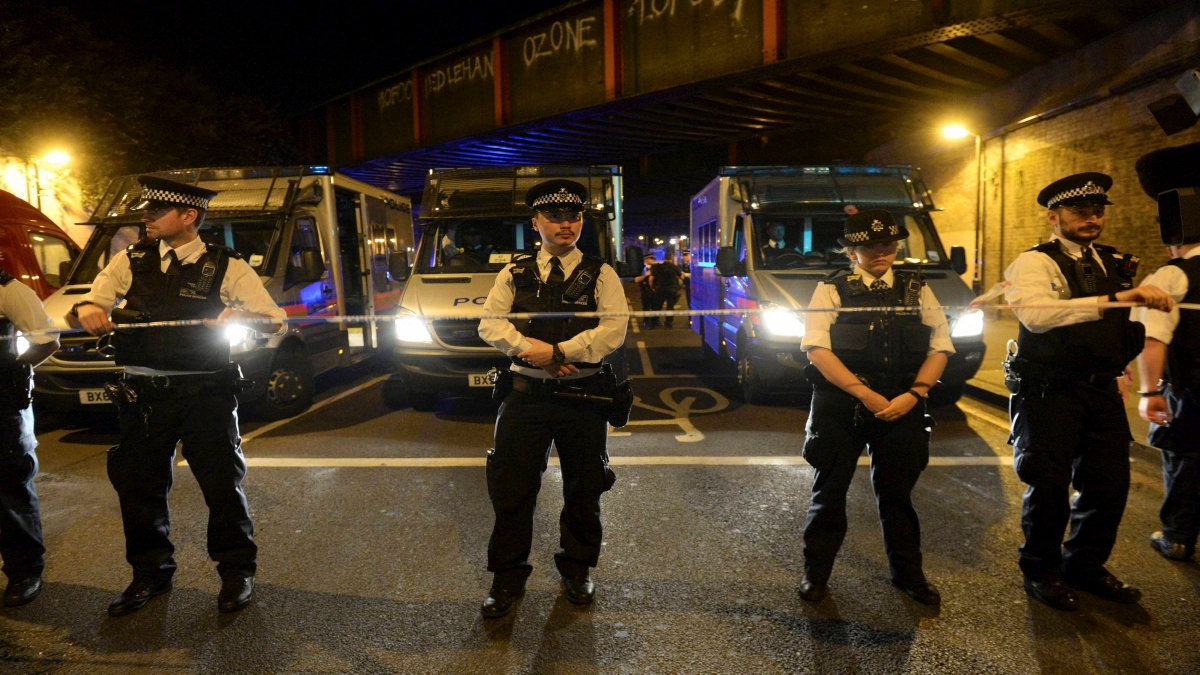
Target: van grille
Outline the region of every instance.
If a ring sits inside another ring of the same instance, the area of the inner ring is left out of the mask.
[[[479,320],[434,320],[433,324],[434,330],[438,338],[443,344],[453,347],[489,347],[489,345],[478,336]]]
[[[112,362],[114,357],[102,355],[97,349],[97,337],[62,337],[60,349],[55,353],[54,358],[59,361],[68,362]]]

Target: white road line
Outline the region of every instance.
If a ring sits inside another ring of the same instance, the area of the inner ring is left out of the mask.
[[[653,376],[654,374],[647,348],[645,342],[640,340],[636,342],[644,375]]]
[[[260,468],[426,468],[481,467],[486,465],[486,457],[433,457],[423,458],[405,457],[383,458],[357,457],[335,458],[251,457],[246,459],[248,466]],[[808,464],[802,456],[615,456],[610,458],[610,465],[617,466],[804,466]],[[986,456],[946,457],[930,457],[929,466],[1006,466],[1012,464],[1012,458],[1007,456]],[[870,457],[859,457],[858,466],[870,466]],[[551,457],[549,463],[553,466],[559,466],[558,457]]]
[[[316,411],[328,405],[361,391],[389,378],[391,375],[381,375],[364,383],[351,388],[327,399],[315,403],[305,412],[293,417],[273,422],[242,436],[243,444],[266,433],[296,420],[308,414]]]
[[[1009,420],[993,414],[986,409],[973,403],[966,402],[961,399],[957,403],[958,408],[964,412],[981,420],[989,423],[997,427],[1007,430],[1011,429]]]

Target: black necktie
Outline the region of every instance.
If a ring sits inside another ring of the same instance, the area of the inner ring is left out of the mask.
[[[1098,263],[1093,254],[1092,249],[1090,247],[1084,247],[1081,251],[1081,258],[1079,262],[1080,270],[1080,276],[1084,291],[1088,294],[1095,294],[1097,291],[1097,278],[1096,278]]]
[[[180,273],[181,264],[174,249],[169,249],[167,254],[170,259],[170,262],[167,271],[167,275],[176,275]]]
[[[565,276],[562,267],[561,262],[558,257],[552,257],[550,260],[551,269],[547,279],[547,284],[551,285],[560,284],[565,281]]]
[[[889,290],[889,286],[881,279],[877,279],[870,284],[870,290],[874,292],[885,292]]]

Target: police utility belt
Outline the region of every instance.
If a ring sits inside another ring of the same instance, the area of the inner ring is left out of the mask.
[[[610,364],[604,363],[599,373],[581,378],[567,379],[535,378],[508,370],[493,369],[487,374],[494,384],[492,398],[496,401],[502,401],[513,391],[535,398],[575,401],[595,404],[612,427],[621,428],[628,423],[634,397],[628,380],[618,383]]]
[[[29,407],[32,401],[32,366],[26,362],[17,361],[0,368],[0,411],[8,412],[19,411]]]
[[[243,377],[240,365],[232,362],[225,371],[179,375],[139,375],[123,373],[104,386],[109,399],[119,406],[123,404],[133,404],[139,401],[157,401],[183,398],[205,394],[239,393],[253,386],[254,382]]]
[[[1006,348],[1007,354],[1002,364],[1005,375],[1005,388],[1013,395],[1030,393],[1035,388],[1044,389],[1049,386],[1058,385],[1086,385],[1102,389],[1112,386],[1121,373],[1117,372],[1081,372],[1059,369],[1036,367],[1029,361],[1018,357],[1016,340],[1009,340]]]

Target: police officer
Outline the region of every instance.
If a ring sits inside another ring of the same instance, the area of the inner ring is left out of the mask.
[[[529,562],[536,499],[552,442],[560,458],[565,503],[560,516],[560,549],[554,556],[567,600],[580,605],[591,603],[595,593],[588,569],[597,565],[602,539],[600,496],[611,487],[616,477],[608,466],[606,417],[588,397],[602,384],[601,359],[624,345],[627,317],[599,319],[553,318],[518,321],[485,318],[478,327],[481,338],[511,357],[512,389],[501,405],[495,429],[495,448],[489,453],[486,471],[488,488],[496,519],[488,549],[488,570],[495,574],[490,592],[480,610],[486,618],[506,615],[523,591],[532,567]],[[537,254],[518,257],[499,274],[484,306],[484,314],[543,312],[627,312],[625,296],[617,273],[600,259],[582,254],[575,245],[581,233],[583,205],[587,204],[587,190],[577,182],[562,179],[546,181],[529,190],[525,202],[534,211],[533,224],[543,242]]]
[[[655,294],[652,286],[651,271],[656,262],[655,254],[647,253],[643,259],[644,268],[643,273],[634,279],[639,291],[642,311],[647,312],[654,311],[654,304]],[[659,323],[658,317],[643,317],[641,327],[649,329],[655,328]]]
[[[53,328],[52,324],[35,292],[0,269],[0,407],[0,556],[8,583],[3,598],[3,604],[10,607],[23,605],[35,599],[41,591],[44,549],[38,499],[34,485],[38,464],[30,393],[32,385],[32,368],[53,354],[60,344],[54,334],[26,335],[28,346],[23,352],[19,351],[16,330],[26,334]]]
[[[806,370],[814,390],[803,454],[814,469],[813,493],[805,530],[805,569],[799,592],[802,600],[820,601],[825,595],[835,559],[847,531],[846,496],[864,445],[869,451],[872,464],[871,475],[893,584],[920,604],[940,604],[940,593],[923,575],[919,520],[911,499],[912,488],[928,463],[930,420],[925,400],[954,350],[943,311],[921,273],[892,269],[900,242],[908,238],[908,232],[887,210],[866,210],[851,215],[846,221],[841,242],[854,265],[830,274],[816,289],[809,309],[862,308],[887,308],[892,311],[839,313],[815,311],[805,314],[806,329],[802,344],[811,364]]]
[[[1094,242],[1102,233],[1112,178],[1102,173],[1080,173],[1053,182],[1037,195],[1054,233],[1050,240],[1019,255],[1006,271],[1008,303],[1032,306],[1015,310],[1020,323],[1016,355],[1008,360],[1014,467],[1019,478],[1028,485],[1022,504],[1022,526],[1025,538],[1019,561],[1028,595],[1062,611],[1079,607],[1074,587],[1120,603],[1137,603],[1142,592],[1118,579],[1103,567],[1112,550],[1128,493],[1130,430],[1117,380],[1143,346],[1141,325],[1131,321],[1129,308],[1105,308],[1104,302],[1134,302],[1168,310],[1171,298],[1154,286],[1132,287],[1138,258]],[[1073,504],[1069,498],[1072,485],[1080,493]],[[1070,534],[1063,544],[1063,532],[1070,523]]]
[[[653,311],[660,311],[664,309],[670,311],[674,310],[679,298],[682,280],[682,272],[672,259],[669,251],[662,262],[654,264],[651,268],[650,282],[653,290],[653,299],[652,303]],[[673,327],[674,317],[669,315],[664,318],[663,324],[668,329]]]
[[[1141,386],[1139,408],[1141,417],[1151,423],[1148,442],[1161,450],[1165,495],[1160,514],[1163,529],[1151,535],[1150,542],[1155,551],[1171,560],[1188,560],[1193,557],[1200,528],[1200,312],[1173,309],[1169,312],[1139,308],[1134,316],[1146,326],[1145,346],[1138,358]],[[1178,233],[1163,228],[1163,243],[1168,245],[1172,261],[1143,280],[1142,285],[1162,288],[1177,302],[1200,303],[1200,224],[1194,216],[1190,219],[1160,217],[1162,223],[1178,219],[1182,227]],[[1139,158],[1136,168],[1143,189],[1154,199],[1167,190],[1200,186],[1200,142],[1156,151]]]
[[[126,558],[133,568],[133,582],[108,606],[109,615],[120,616],[139,610],[153,597],[171,590],[175,564],[170,536],[168,505],[176,443],[182,440],[182,451],[209,505],[208,550],[223,581],[217,604],[220,612],[238,611],[251,601],[256,560],[253,526],[241,483],[246,472],[236,414],[235,382],[240,376],[229,365],[229,344],[222,327],[240,321],[271,319],[274,323],[252,323],[247,326],[261,333],[284,333],[284,312],[276,306],[255,272],[231,249],[206,243],[197,236],[214,191],[144,175],[140,200],[129,210],[142,212],[147,236],[116,256],[95,278],[92,289],[72,310],[67,321],[103,336],[115,330],[109,315],[123,297],[125,311],[149,320],[206,320],[204,326],[117,330],[111,340],[124,373],[110,390],[118,404],[122,440],[108,452],[108,475],[119,497],[126,540]]]

